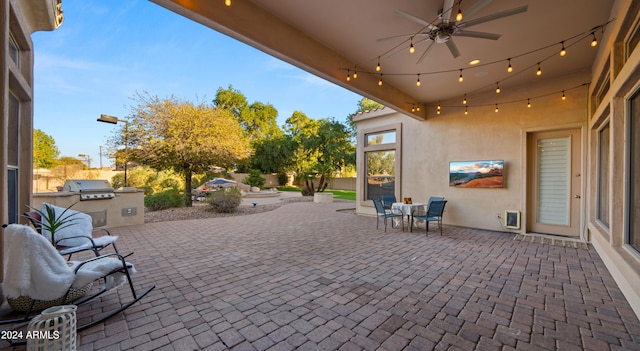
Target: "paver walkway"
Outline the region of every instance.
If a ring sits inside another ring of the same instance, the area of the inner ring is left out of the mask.
[[[119,237],[119,249],[136,251],[131,258],[139,272],[135,280],[142,285],[154,281],[158,286],[147,298],[121,315],[80,334],[78,350],[459,350],[640,350],[640,323],[594,250],[558,247],[514,240],[510,234],[445,226],[443,237],[434,229],[426,239],[423,231],[403,232],[399,229],[375,230],[375,219],[339,210],[355,206],[351,203],[291,203],[272,211],[248,216],[156,223],[113,229]]]

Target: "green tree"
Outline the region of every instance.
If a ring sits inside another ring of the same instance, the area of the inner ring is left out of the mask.
[[[55,166],[60,153],[59,150],[55,144],[55,140],[49,135],[38,129],[34,129],[33,140],[33,158],[34,168],[45,168],[49,169]]]
[[[248,142],[233,115],[226,109],[216,108],[200,103],[194,103],[173,97],[162,99],[145,94],[137,94],[135,99],[139,105],[132,107],[133,113],[129,120],[128,135],[130,156],[133,160],[159,170],[171,169],[182,176],[185,182],[185,204],[191,207],[191,183],[193,173],[215,166],[231,168],[237,163],[249,157],[250,150]]]
[[[355,147],[351,141],[351,134],[347,126],[333,119],[312,120],[303,113],[295,112],[286,122],[287,132],[291,135],[297,146],[294,157],[296,170],[300,180],[304,181],[303,193],[310,196],[315,192],[320,192],[324,191],[335,174],[344,169],[355,164]],[[314,183],[314,178],[319,178],[317,187]]]
[[[353,113],[355,114],[368,111],[373,110],[384,107],[385,106],[375,101],[365,97],[364,97],[357,103],[358,109]],[[353,115],[349,115],[347,119],[348,124],[352,133],[355,137],[356,129],[355,124],[352,119]]]
[[[364,97],[358,103],[358,109],[356,113],[360,112],[364,112],[366,111],[384,107],[384,105],[377,102],[368,98]]]
[[[251,159],[251,168],[259,169],[263,173],[283,173],[292,170],[294,163],[294,158],[296,145],[291,135],[283,135],[267,137],[254,143],[254,154]]]
[[[217,108],[229,110],[234,116],[242,128],[246,136],[252,141],[260,140],[266,137],[281,135],[282,133],[277,124],[278,111],[273,105],[256,102],[249,104],[245,96],[230,85],[227,89],[218,88],[216,96],[213,102]]]

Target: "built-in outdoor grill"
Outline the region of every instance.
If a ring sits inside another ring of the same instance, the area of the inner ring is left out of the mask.
[[[64,185],[63,190],[64,191],[76,193],[80,193],[80,201],[88,200],[111,199],[115,197],[114,189],[107,180],[101,179],[103,180],[67,180]]]

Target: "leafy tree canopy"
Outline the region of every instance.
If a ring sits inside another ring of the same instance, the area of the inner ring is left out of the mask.
[[[129,158],[159,170],[173,170],[184,177],[185,183],[187,205],[191,206],[191,179],[193,173],[215,166],[230,168],[249,157],[250,150],[248,141],[239,125],[229,110],[183,100],[172,97],[163,99],[147,94],[137,94],[135,99],[139,105],[132,107],[132,114],[128,124]]]
[[[360,112],[364,112],[366,111],[384,107],[384,105],[377,102],[368,98],[364,97],[358,103],[358,109],[356,113]]]
[[[277,125],[278,110],[272,105],[259,102],[248,103],[246,97],[236,89],[235,91],[231,85],[226,89],[218,88],[216,96],[213,102],[217,108],[229,110],[237,120],[242,128],[246,136],[252,141],[282,134],[282,132]]]
[[[60,153],[59,150],[55,144],[55,140],[49,135],[38,129],[34,129],[33,140],[33,160],[35,168],[45,168],[49,169],[55,166]]]
[[[351,141],[351,134],[347,126],[333,119],[312,120],[302,112],[296,111],[286,122],[285,129],[296,144],[296,149],[294,154],[295,168],[298,175],[305,184],[304,192],[308,195],[325,190],[330,179],[338,172],[350,166],[355,164],[355,147]],[[312,177],[320,177],[317,187],[314,183]]]

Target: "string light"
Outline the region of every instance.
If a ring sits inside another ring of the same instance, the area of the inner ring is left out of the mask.
[[[346,80],[348,81],[352,80],[351,79],[350,71],[348,70],[347,69],[347,73]]]
[[[590,45],[593,47],[595,47],[599,44],[598,43],[596,36],[595,37],[595,32],[593,32],[591,33],[593,37],[592,41]]]
[[[500,87],[499,86],[498,82],[496,82],[496,88],[495,92],[499,94],[501,91]]]
[[[378,82],[378,86],[382,86],[383,84],[382,78],[382,74],[380,74],[380,77]]]
[[[541,76],[542,75],[542,71],[540,65],[540,63],[538,63],[538,68],[536,72],[537,77],[538,76]]]
[[[461,22],[463,20],[463,16],[460,5],[461,5],[462,0],[460,0],[458,4],[458,11],[456,16],[456,20],[457,22]]]
[[[458,80],[459,82],[463,82],[464,79],[462,73],[462,71],[464,70],[460,69],[460,74]]]
[[[564,57],[566,54],[566,50],[564,45],[564,41],[561,42],[562,46],[562,47],[559,53],[560,56]]]
[[[527,108],[531,108],[531,104],[530,99],[529,97],[527,100]]]
[[[562,92],[562,100],[566,100],[566,97],[564,89]]]
[[[420,75],[419,73],[417,76],[416,86],[419,86],[417,87],[421,86]]]
[[[464,104],[462,105],[466,105],[467,104],[467,100],[466,95],[465,93],[462,103]]]
[[[413,43],[413,37],[410,38],[411,43],[410,44],[409,51],[412,55],[415,51],[415,47]]]
[[[357,71],[354,71],[353,76],[354,79],[357,79],[358,76]]]
[[[380,61],[380,57],[378,57],[377,65],[376,67],[376,71],[379,72],[381,71]]]
[[[418,104],[416,107],[417,112],[418,111],[420,111],[420,107]]]
[[[509,58],[508,61],[508,65],[507,72],[510,73],[513,71],[513,68],[511,64],[511,58]]]
[[[438,115],[441,114],[441,106],[439,103],[437,106],[437,112],[436,112]]]
[[[467,115],[468,115],[468,107],[465,107],[465,109],[464,114]]]
[[[230,7],[231,5],[231,0],[225,0],[224,2],[226,6]]]
[[[495,111],[496,113],[499,112],[498,104],[496,104],[495,107]]]

